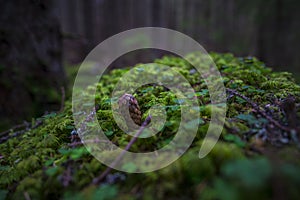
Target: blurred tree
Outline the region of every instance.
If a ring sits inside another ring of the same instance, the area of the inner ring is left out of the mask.
[[[240,0],[141,0],[137,1],[133,0],[79,0],[65,1],[55,0],[57,3],[57,7],[63,31],[71,35],[79,35],[84,38],[85,44],[79,40],[76,41],[83,46],[80,48],[74,48],[75,39],[72,41],[72,45],[65,46],[65,57],[66,61],[74,61],[81,62],[88,52],[101,42],[109,37],[122,31],[134,28],[146,26],[163,27],[177,30],[186,34],[194,38],[209,51],[226,52],[230,52],[240,56],[255,56],[264,61],[268,65],[273,67],[277,70],[286,70],[300,74],[300,57],[297,55],[300,50],[300,30],[299,26],[300,12],[300,0],[252,0],[250,1]],[[77,59],[69,59],[68,54],[76,54]],[[132,64],[137,62],[134,58]],[[144,57],[149,57],[146,53]]]
[[[43,1],[31,0],[17,0],[7,1],[1,0],[0,25],[0,54],[1,58],[0,65],[0,127],[12,123],[16,123],[20,120],[35,116],[43,112],[48,109],[51,110],[59,108],[60,96],[61,92],[60,88],[65,85],[65,76],[63,68],[61,64],[61,37],[59,24],[55,17],[55,14],[51,6],[52,1],[48,0]]]

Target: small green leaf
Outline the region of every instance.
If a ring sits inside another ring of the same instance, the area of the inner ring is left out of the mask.
[[[185,102],[185,99],[174,99],[173,101],[176,103],[181,104]]]
[[[196,95],[199,96],[205,96],[209,94],[209,90],[207,89],[202,89],[200,92],[196,92]]]
[[[231,142],[233,142],[238,146],[242,148],[246,146],[246,143],[244,141],[243,142],[239,136],[231,134],[228,134],[224,136],[224,140]]]
[[[104,132],[106,136],[110,136],[114,134],[114,131],[110,130],[105,132]]]
[[[48,119],[56,116],[56,113],[51,113],[46,115],[45,115],[41,118]]]
[[[58,170],[58,167],[50,167],[52,168],[48,168],[45,172],[48,176],[54,176]]]
[[[52,165],[55,159],[51,158],[53,159],[50,159],[45,162],[45,166],[49,166]]]
[[[243,99],[239,97],[236,97],[237,102],[241,104],[248,102]]]
[[[74,130],[72,129],[76,128],[72,125],[69,125],[65,127],[67,128],[66,129]]]
[[[60,149],[57,151],[63,155],[67,155],[70,151],[67,149]]]
[[[114,185],[110,185],[104,184],[100,186],[95,192],[92,197],[92,200],[103,200],[116,199],[116,197],[118,193],[117,187]]]

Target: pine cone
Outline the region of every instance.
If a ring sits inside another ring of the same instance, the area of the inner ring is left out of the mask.
[[[140,108],[137,101],[135,97],[130,94],[124,94],[119,100],[118,102],[122,116],[126,116],[126,112],[129,108],[129,114],[131,118],[137,125],[141,125],[141,119],[142,117],[141,113]],[[131,128],[130,125],[129,120],[124,117],[126,122],[129,127],[127,128]]]

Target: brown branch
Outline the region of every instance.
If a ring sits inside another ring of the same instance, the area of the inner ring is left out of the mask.
[[[29,123],[27,122],[22,123],[24,124],[19,124],[14,126],[7,130],[0,133],[0,137],[4,136],[8,134],[16,129],[22,128],[28,126]]]
[[[97,184],[101,181],[109,174],[112,169],[113,168],[118,164],[123,157],[124,155],[130,148],[135,142],[139,136],[143,131],[148,124],[149,124],[151,120],[151,116],[148,116],[144,122],[142,124],[139,130],[138,131],[132,138],[125,148],[119,155],[110,165],[111,166],[107,167],[105,171],[99,176],[95,178],[94,177],[93,184]]]
[[[17,131],[13,133],[15,134],[5,136],[0,138],[0,144],[1,144],[12,138],[17,137],[23,134],[29,130],[32,129],[36,128],[42,124],[42,121],[37,121],[35,125],[32,127],[28,129]]]
[[[247,97],[243,95],[232,89],[227,88],[226,90],[231,93],[243,99],[248,103],[259,113],[266,118],[266,119],[277,127],[281,129],[282,130],[290,132],[295,129],[291,129],[282,125],[277,121],[268,115],[255,103],[250,99]]]

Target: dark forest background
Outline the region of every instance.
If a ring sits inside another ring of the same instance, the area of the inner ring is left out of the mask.
[[[139,27],[150,26],[170,28],[187,34],[199,42],[207,51],[224,52],[230,52],[238,56],[255,56],[278,71],[289,71],[295,74],[295,78],[299,80],[300,68],[300,30],[299,26],[300,14],[300,0],[253,0],[249,1],[239,0],[104,0],[14,0],[8,1],[0,0],[0,92],[0,128],[19,123],[41,115],[46,111],[59,111],[62,97],[69,91],[66,67],[71,67],[75,64],[80,64],[88,53],[92,49],[103,40],[122,31]],[[158,51],[140,51],[114,64],[118,67],[151,60],[166,53]]]

